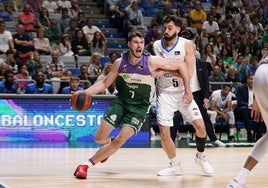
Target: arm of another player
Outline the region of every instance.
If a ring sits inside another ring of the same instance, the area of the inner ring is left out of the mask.
[[[178,75],[182,78],[184,85],[185,89],[184,100],[186,103],[190,103],[192,101],[193,97],[190,86],[190,79],[189,72],[188,72],[186,64],[175,59],[162,58],[157,56],[151,56],[150,59],[150,63],[151,71],[153,72],[158,70],[161,69],[173,72],[177,69],[179,73],[174,76],[178,76]]]
[[[192,76],[194,72],[194,70],[196,67],[195,62],[196,64],[196,61],[195,54],[196,50],[194,45],[190,40],[185,43],[185,50],[186,52],[184,60],[186,64],[187,68],[187,69],[189,72],[190,77],[192,77]]]
[[[121,58],[115,61],[112,66],[111,69],[110,73],[102,80],[93,84],[92,86],[85,90],[85,91],[91,95],[95,95],[102,92],[103,91],[113,83],[117,77],[119,73],[118,72],[119,66],[121,62]]]

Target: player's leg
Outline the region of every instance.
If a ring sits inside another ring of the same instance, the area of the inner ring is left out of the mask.
[[[267,150],[268,146],[268,135],[267,133],[261,137],[256,143],[254,146],[243,167],[240,171],[237,177],[230,182],[227,186],[227,188],[244,188],[247,180],[247,178],[250,172],[257,164],[265,154]],[[268,83],[267,76],[268,66],[266,63],[265,65],[261,65],[261,66],[262,67],[257,70],[258,71],[255,75],[254,80],[254,89],[255,97],[257,101],[259,107],[264,121],[267,128],[268,122],[268,101],[267,97],[268,93],[268,89],[267,87]]]
[[[162,176],[166,176],[179,175],[182,173],[180,168],[180,164],[179,161],[176,156],[176,148],[175,144],[172,139],[170,133],[170,129],[173,125],[173,120],[174,112],[177,111],[177,97],[166,93],[160,93],[157,97],[157,120],[159,127],[161,142],[162,147],[169,159],[169,166],[166,168],[157,172],[157,175]]]
[[[185,120],[191,123],[195,129],[196,133],[196,141],[197,151],[196,155],[195,160],[196,163],[201,166],[202,169],[204,174],[213,174],[214,170],[208,162],[204,153],[205,149],[206,139],[206,130],[204,122],[200,111],[194,99],[190,104],[185,104],[182,100],[179,110],[182,114]]]

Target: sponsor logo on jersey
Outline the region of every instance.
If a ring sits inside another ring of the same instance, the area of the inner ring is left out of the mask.
[[[180,55],[180,51],[176,51],[175,50],[174,55]]]

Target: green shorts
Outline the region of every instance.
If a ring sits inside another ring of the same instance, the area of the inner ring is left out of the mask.
[[[103,120],[107,122],[116,128],[121,126],[124,125],[129,126],[133,128],[135,132],[136,135],[139,130],[140,130],[144,122],[147,113],[150,106],[146,105],[139,106],[129,105],[125,104],[119,97],[116,97],[112,104],[103,117]]]

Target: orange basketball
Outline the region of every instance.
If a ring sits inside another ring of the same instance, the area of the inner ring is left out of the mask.
[[[91,107],[92,101],[91,97],[87,92],[83,91],[79,91],[79,92],[74,93],[71,98],[71,105],[75,110],[80,111],[82,112],[87,110],[87,109]]]

